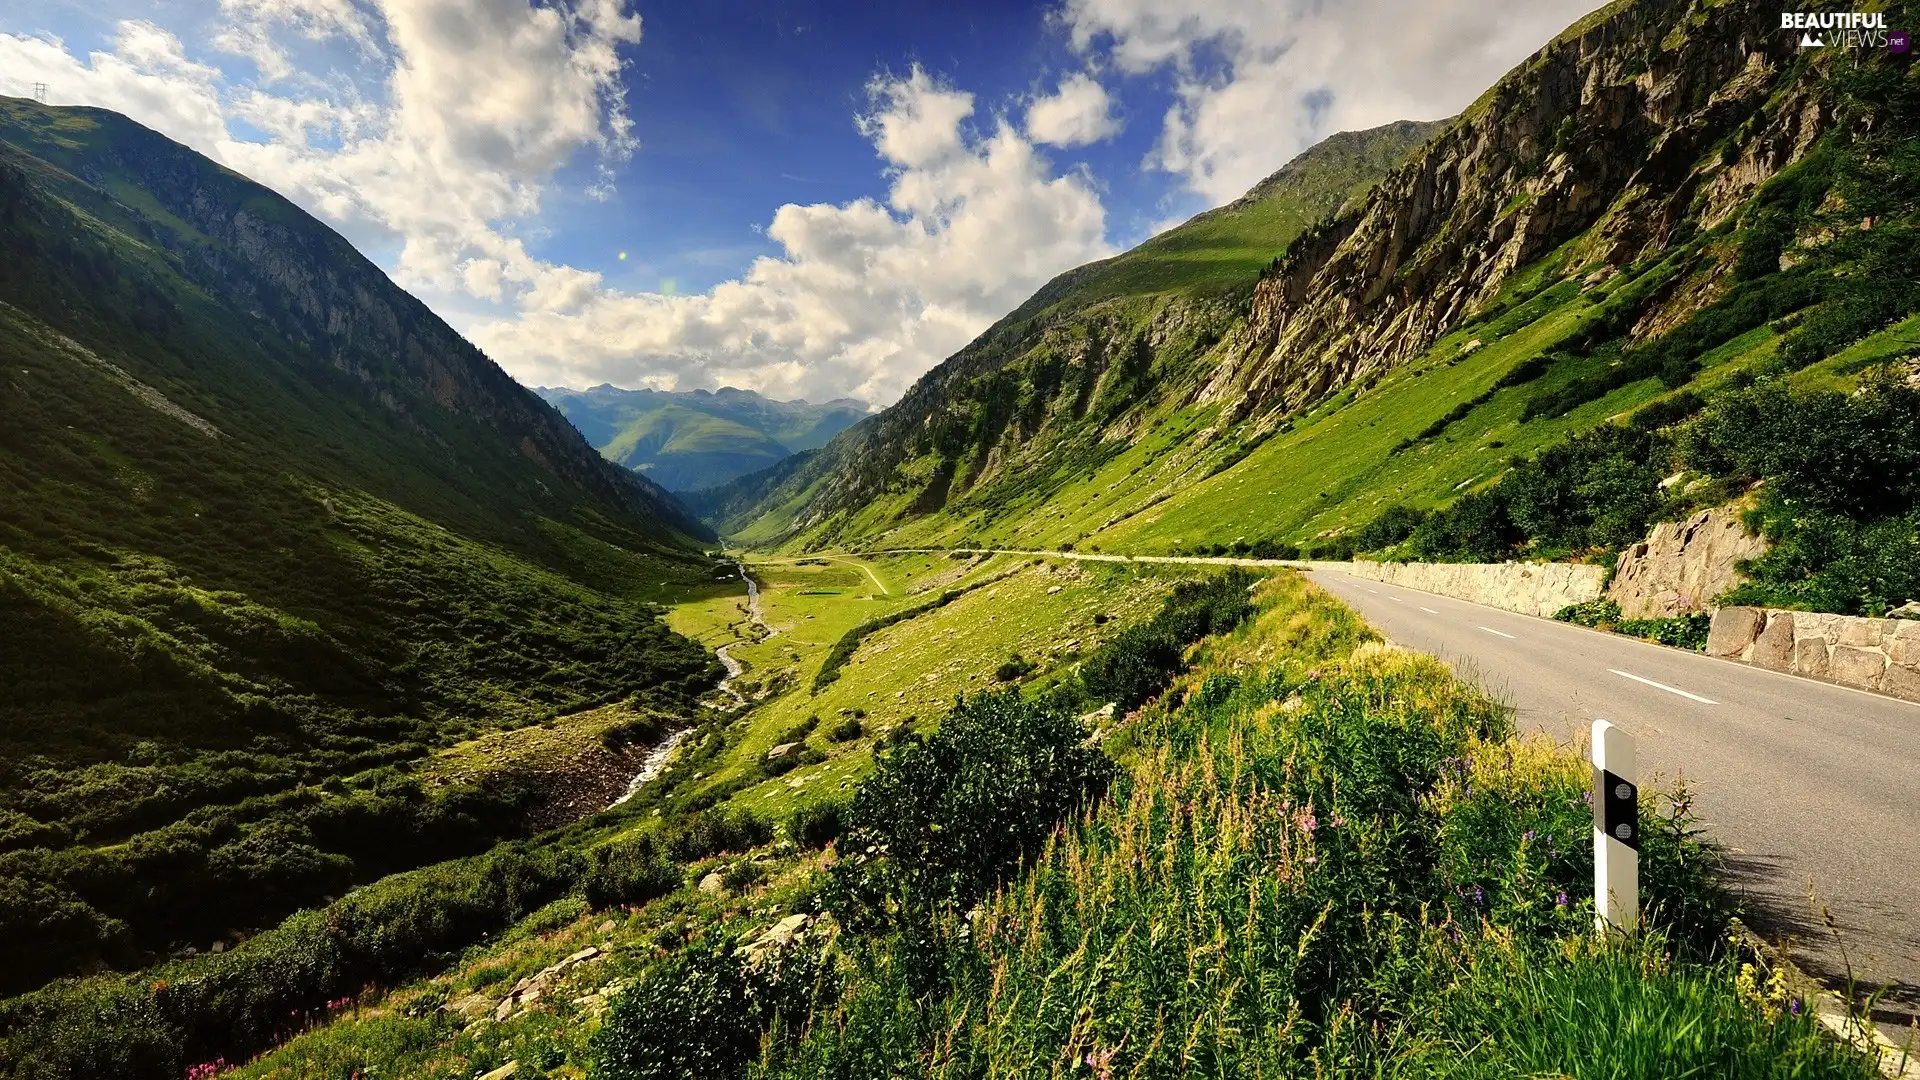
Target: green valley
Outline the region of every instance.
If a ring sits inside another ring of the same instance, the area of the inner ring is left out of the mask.
[[[1905,51],[1802,47],[1754,0],[1615,0],[1544,44],[1456,117],[1333,134],[1234,200],[1049,282],[877,412],[858,400],[776,401],[750,390],[527,389],[334,232],[271,191],[113,112],[0,97],[0,828],[0,1080],[892,1080],[897,1077],[1846,1078],[1912,1071],[1880,1038],[1920,1010],[1919,988],[1812,969],[1797,941],[1899,943],[1913,916],[1810,901],[1783,923],[1755,890],[1801,871],[1781,850],[1902,842],[1912,737],[1891,721],[1920,615],[1920,84]],[[589,302],[517,295],[494,305],[558,332],[706,313],[640,259]],[[1690,588],[1650,583],[1667,608],[1644,618],[1605,593],[1665,538],[1682,553],[1698,532]],[[1634,856],[1633,926],[1595,905],[1596,843]],[[1429,590],[1397,572],[1525,577],[1550,603]],[[868,293],[828,312],[780,308],[794,338],[864,324]],[[921,239],[908,193],[856,204],[865,226]],[[792,241],[845,206],[785,204],[754,244]],[[1589,757],[1599,715],[1645,739],[1638,765]],[[993,120],[1003,148],[1088,146],[1008,113]],[[857,123],[902,178],[918,167],[890,149],[894,114]],[[535,6],[557,36],[590,35],[588,8]],[[1880,865],[1839,875],[1855,900],[1907,871]],[[951,110],[974,99],[914,68],[913,85]],[[1757,816],[1783,847],[1728,849]],[[1912,972],[1912,957],[1863,956],[1859,970]],[[1531,676],[1503,682],[1475,666],[1494,654]]]
[[[712,657],[659,622],[658,596],[714,573],[698,548],[703,530],[661,491],[601,460],[567,425],[334,235],[273,194],[112,113],[0,101],[0,343],[0,620],[0,930],[7,938],[0,990],[17,994],[55,978],[230,945],[294,911],[384,876],[525,834],[550,798],[537,774],[467,770],[454,783],[424,783],[416,769],[443,746],[613,703],[677,709],[718,677]]]

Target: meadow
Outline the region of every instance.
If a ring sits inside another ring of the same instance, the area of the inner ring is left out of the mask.
[[[1827,1036],[1785,982],[1733,942],[1717,857],[1686,813],[1684,793],[1643,786],[1643,872],[1650,930],[1631,942],[1593,939],[1587,766],[1568,748],[1514,736],[1509,714],[1427,658],[1386,647],[1350,612],[1296,576],[1230,585],[1251,603],[1251,616],[1220,622],[1181,658],[1166,689],[1133,714],[1085,722],[1065,681],[971,695],[940,714],[940,724],[888,747],[838,809],[832,837],[733,832],[701,850],[649,814],[599,833],[587,849],[630,850],[642,834],[689,858],[627,903],[575,890],[425,980],[343,998],[274,1051],[236,1070],[244,1077],[467,1077],[513,1064],[515,1077],[1250,1076],[1872,1077],[1870,1064]],[[532,978],[544,994],[499,1010]],[[889,585],[932,567],[898,565]]]

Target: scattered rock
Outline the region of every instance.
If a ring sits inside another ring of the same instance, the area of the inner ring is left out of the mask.
[[[796,742],[790,742],[777,745],[768,750],[765,756],[767,760],[774,760],[783,757],[795,749],[800,744]]]
[[[597,929],[597,933],[604,934],[612,932],[616,927],[616,923],[614,919],[609,918],[601,923]]]
[[[209,952],[216,954],[224,953],[226,949],[226,942],[222,941],[214,941],[209,948]]]
[[[1904,604],[1891,610],[1886,615],[1891,618],[1902,619],[1920,619],[1920,600],[1910,600]]]
[[[471,993],[442,1006],[444,1010],[468,1021],[474,1021],[486,1016],[492,1011],[494,1004],[487,995],[479,993]]]
[[[721,873],[717,871],[708,874],[699,881],[698,888],[701,893],[716,894],[724,890],[724,881]]]
[[[500,1023],[524,1011],[550,994],[558,977],[578,965],[598,960],[606,954],[598,946],[587,946],[556,963],[519,981],[493,1009],[493,1019]]]
[[[515,1075],[517,1071],[517,1061],[510,1061],[504,1065],[480,1076],[477,1080],[507,1080]]]
[[[1057,594],[1063,591],[1063,586],[1056,585],[1049,587],[1046,591],[1047,595],[1052,595]]]

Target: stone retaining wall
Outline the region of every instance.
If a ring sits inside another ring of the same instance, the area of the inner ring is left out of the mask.
[[[1568,605],[1587,602],[1601,597],[1606,570],[1601,566],[1560,563],[1445,564],[1357,562],[1310,562],[1313,569],[1329,568],[1355,576],[1525,614],[1549,617]]]
[[[1811,677],[1920,702],[1920,620],[1873,618],[1743,607],[1723,607],[1714,613],[1707,649],[1709,655],[1741,660],[1767,669]]]

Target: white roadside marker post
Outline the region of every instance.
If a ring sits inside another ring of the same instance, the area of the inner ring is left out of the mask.
[[[1592,731],[1595,917],[1598,934],[1632,934],[1638,927],[1638,853],[1641,832],[1638,817],[1636,749],[1631,734],[1605,720],[1595,720]]]

